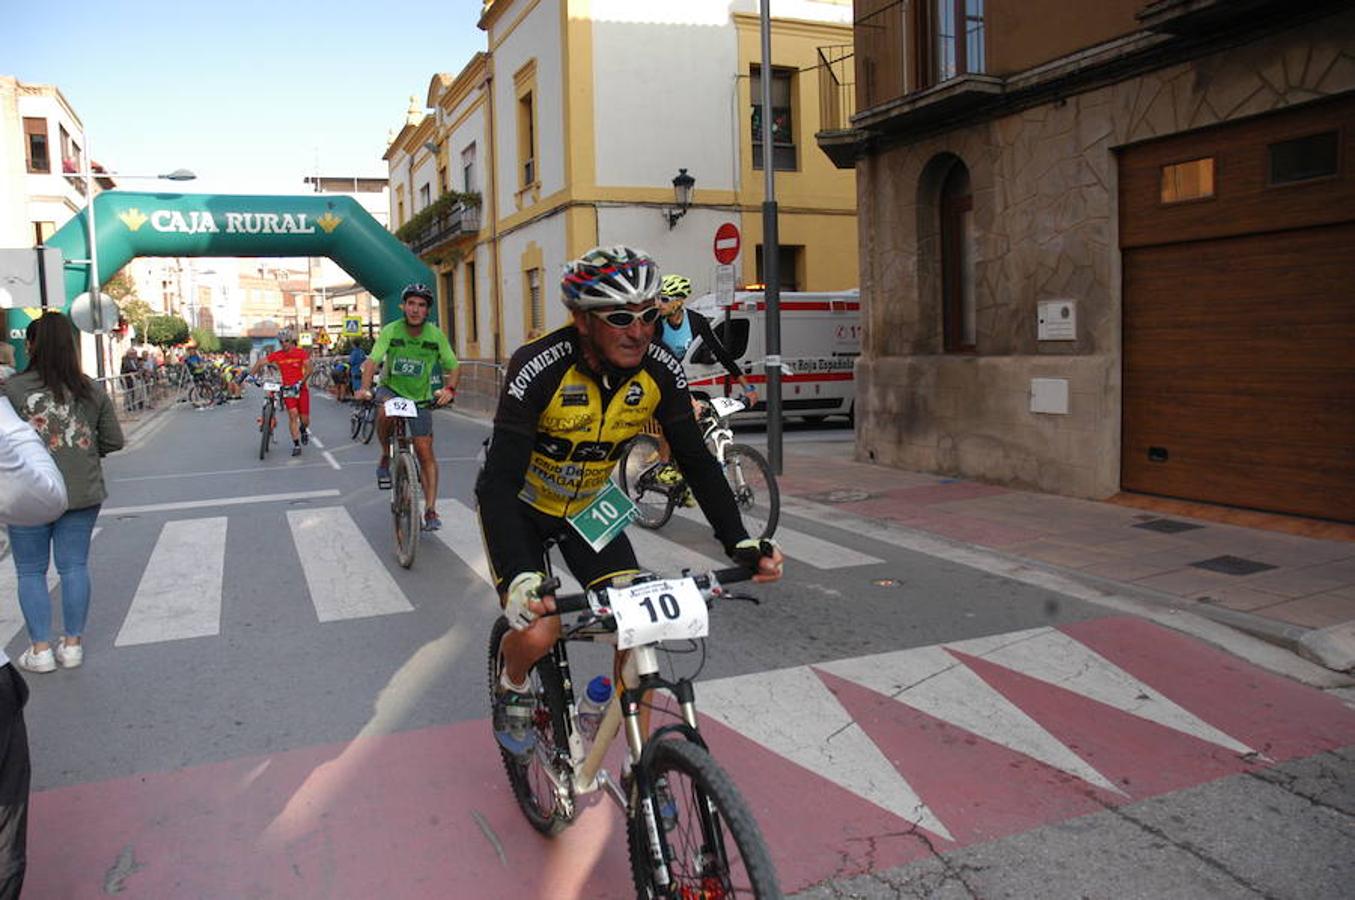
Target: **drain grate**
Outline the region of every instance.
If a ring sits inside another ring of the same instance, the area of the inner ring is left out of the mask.
[[[1131,527],[1167,534],[1174,534],[1202,528],[1205,526],[1174,520],[1158,518],[1135,525]]]
[[[1248,575],[1277,568],[1276,566],[1257,561],[1229,555],[1225,555],[1189,564],[1194,567],[1230,575]]]

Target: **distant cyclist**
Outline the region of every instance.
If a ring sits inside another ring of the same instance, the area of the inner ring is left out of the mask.
[[[419,404],[418,417],[408,421],[425,493],[425,530],[437,530],[442,524],[436,510],[438,469],[433,449],[433,427],[429,405],[441,407],[454,402],[459,375],[459,363],[444,334],[439,328],[427,324],[428,313],[434,298],[432,288],[414,282],[403,289],[400,305],[405,316],[383,327],[369,356],[362,366],[362,382],[355,399],[377,399],[377,426],[381,450],[377,471],[378,487],[388,489],[391,485],[389,450],[390,424],[384,413],[384,402],[397,395]],[[432,390],[430,379],[435,366],[441,366],[443,385],[436,391]],[[382,367],[381,384],[373,398],[372,385],[378,366]]]
[[[290,430],[293,441],[292,457],[301,455],[301,445],[309,443],[310,397],[307,382],[311,372],[311,359],[308,353],[297,346],[294,333],[289,329],[283,329],[277,334],[283,348],[268,354],[255,362],[250,371],[252,377],[268,364],[276,365],[280,373],[283,387],[282,394],[285,406],[288,412]]]
[[[684,359],[690,346],[698,338],[741,385],[746,405],[751,408],[757,401],[757,393],[737,362],[715,334],[707,317],[684,306],[693,291],[689,278],[676,274],[669,274],[662,279],[659,294],[659,306],[663,313],[662,324],[656,331],[655,341],[661,343],[680,360]],[[676,465],[667,464],[655,474],[655,480],[660,484],[671,486],[682,482],[682,477]],[[650,429],[660,441],[660,453],[663,459],[668,460],[669,452],[664,436],[656,429]],[[679,501],[685,506],[693,505],[692,493],[688,489]]]

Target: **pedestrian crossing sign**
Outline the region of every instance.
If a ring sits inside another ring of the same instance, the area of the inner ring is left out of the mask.
[[[344,318],[343,333],[347,336],[355,336],[361,334],[362,320],[358,317],[350,316]]]
[[[314,336],[309,332],[303,332],[299,335],[298,346],[305,348],[313,346],[314,341]]]

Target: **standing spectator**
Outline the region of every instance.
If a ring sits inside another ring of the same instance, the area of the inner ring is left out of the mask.
[[[355,339],[348,357],[350,385],[350,396],[361,388],[362,367],[367,357],[367,352],[362,339]]]
[[[124,409],[129,411],[142,408],[142,403],[138,395],[139,391],[138,387],[140,366],[136,349],[129,349],[122,358],[120,369],[122,376],[120,381],[124,391]]]
[[[6,341],[0,340],[0,386],[3,386],[6,380],[16,372],[15,365],[16,356],[13,346]]]
[[[143,352],[142,361],[142,377],[144,394],[147,406],[153,406],[151,399],[151,392],[154,384],[157,365],[152,349],[149,348]]]
[[[0,900],[17,900],[22,887],[26,866],[27,810],[31,770],[23,708],[29,692],[23,679],[0,648]],[[8,400],[0,396],[0,525],[35,525],[58,518],[66,510],[66,492],[62,476],[39,435],[16,415]]]
[[[70,508],[57,519],[38,525],[10,525],[9,534],[18,580],[18,596],[32,645],[17,660],[19,667],[38,674],[81,665],[83,658],[82,635],[89,607],[91,589],[88,568],[89,543],[101,504],[107,495],[100,458],[123,447],[123,436],[109,396],[80,371],[73,328],[68,318],[58,313],[48,313],[31,322],[27,330],[29,367],[6,382],[4,392],[20,416],[29,422],[44,440],[64,478]],[[61,582],[62,622],[66,636],[53,648],[51,600],[46,583],[49,555],[54,555]]]

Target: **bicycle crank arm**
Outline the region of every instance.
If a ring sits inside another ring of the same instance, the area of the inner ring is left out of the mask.
[[[628,803],[627,798],[620,784],[610,776],[609,772],[605,770],[600,770],[597,776],[597,780],[606,791],[609,796],[615,801],[622,811],[626,811]]]

